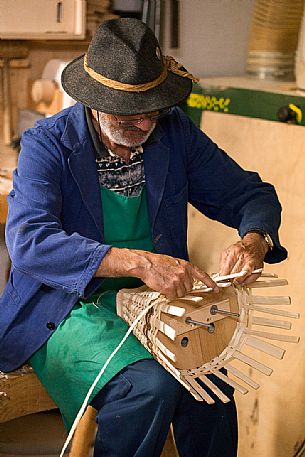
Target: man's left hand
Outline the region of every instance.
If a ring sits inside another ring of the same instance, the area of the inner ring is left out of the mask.
[[[245,235],[243,239],[230,246],[222,252],[220,262],[220,268],[219,272],[221,276],[234,273],[245,272],[244,276],[235,279],[234,282],[238,284],[249,284],[255,281],[260,275],[251,273],[255,270],[263,267],[264,259],[269,247],[263,236],[257,233],[252,232]]]

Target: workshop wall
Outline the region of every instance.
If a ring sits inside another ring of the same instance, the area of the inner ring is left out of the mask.
[[[255,0],[194,0],[180,1],[180,18],[179,47],[174,49],[170,47],[171,38],[170,17],[170,2],[166,0],[165,5],[164,49],[166,54],[173,55],[177,60],[182,62],[189,71],[200,77],[230,75],[242,75],[245,70],[250,25],[252,12],[254,7]]]

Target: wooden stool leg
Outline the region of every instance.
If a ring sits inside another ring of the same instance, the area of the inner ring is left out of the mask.
[[[96,416],[96,410],[89,405],[84,415],[78,425],[73,438],[70,452],[69,457],[88,457],[91,455],[90,453],[93,444],[96,431],[96,424],[95,420]]]
[[[172,426],[171,426],[162,452],[161,457],[179,457],[175,443],[174,439]]]

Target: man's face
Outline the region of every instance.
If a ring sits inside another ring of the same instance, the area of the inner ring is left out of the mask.
[[[143,115],[123,116],[116,116],[100,112],[98,114],[98,120],[102,133],[107,136],[109,140],[119,145],[130,147],[138,146],[144,143],[148,138],[156,126],[156,121],[153,117],[153,115],[158,113],[152,113]]]

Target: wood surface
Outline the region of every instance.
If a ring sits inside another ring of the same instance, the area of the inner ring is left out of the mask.
[[[96,411],[93,407],[89,406],[88,407],[77,428],[74,435],[71,446],[71,450],[68,457],[86,457],[90,455],[90,451],[94,445],[94,441],[97,427],[95,419],[96,417]]]
[[[19,373],[20,372],[12,372],[4,375],[0,374],[0,423],[4,422],[23,416],[37,412],[49,410],[57,408],[57,407],[44,388],[34,373],[30,370]]]
[[[245,396],[236,393],[240,428],[239,457],[292,457],[305,438],[304,422],[305,418],[305,393],[304,384],[305,368],[304,357],[305,345],[303,336],[304,332],[303,279],[305,271],[305,254],[303,249],[305,228],[305,204],[304,181],[305,157],[305,127],[211,112],[204,112],[202,118],[202,128],[219,146],[225,150],[245,169],[258,171],[263,179],[274,184],[283,207],[282,222],[280,236],[283,244],[289,251],[289,259],[279,264],[265,266],[266,271],[277,273],[280,278],[286,278],[289,284],[280,288],[271,289],[270,295],[291,296],[292,304],[288,310],[301,313],[301,318],[294,322],[291,331],[265,327],[265,332],[252,330],[250,335],[261,337],[265,333],[270,343],[273,334],[277,332],[275,344],[287,350],[283,360],[271,360],[274,372],[270,378],[248,367],[248,373],[262,388]],[[227,246],[239,239],[237,232],[214,221],[209,220],[190,207],[189,212],[190,229],[189,234],[189,244],[191,260],[209,272],[217,272],[220,253]],[[268,367],[271,356],[261,352],[258,359]],[[270,292],[265,289],[258,289],[254,292],[258,295],[264,295]],[[301,335],[300,344],[294,345],[286,342],[299,340],[295,335]],[[253,348],[253,353],[257,358],[257,349]],[[289,299],[285,298],[284,303],[289,304]]]

